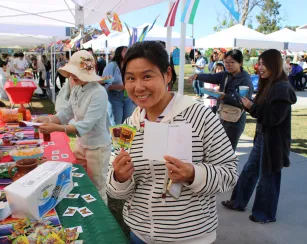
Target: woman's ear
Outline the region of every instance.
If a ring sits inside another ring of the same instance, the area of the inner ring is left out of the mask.
[[[171,81],[172,79],[172,69],[170,65],[167,70],[166,79],[168,85]]]

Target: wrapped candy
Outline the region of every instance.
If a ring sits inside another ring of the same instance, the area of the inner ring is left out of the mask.
[[[136,129],[127,125],[121,124],[123,125],[118,125],[110,127],[110,132],[112,137],[113,145],[114,148],[123,148],[127,149],[131,147],[132,143],[133,140],[136,133]]]

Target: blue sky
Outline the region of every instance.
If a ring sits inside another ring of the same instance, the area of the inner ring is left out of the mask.
[[[194,27],[194,34],[195,38],[199,38],[205,36],[209,34],[214,33],[213,28],[218,23],[217,19],[218,13],[225,14],[227,11],[223,4],[218,0],[200,0],[199,8],[196,15]],[[129,26],[136,27],[145,23],[149,22],[153,22],[157,15],[160,14],[157,24],[163,26],[167,17],[168,11],[168,1],[160,4],[143,9],[127,14],[120,16],[121,20],[126,22]],[[307,16],[306,12],[307,6],[307,0],[278,0],[282,4],[281,11],[281,15],[286,19],[282,23],[283,26],[288,25],[296,25],[301,26],[307,23]],[[176,24],[174,28],[174,31],[180,32],[180,20],[181,6],[179,5],[176,18]],[[187,30],[187,35],[192,37],[192,29],[191,25],[188,25]],[[257,26],[257,22],[254,17],[252,23],[254,28],[258,27]],[[255,16],[259,11],[259,9],[254,9],[251,16]]]

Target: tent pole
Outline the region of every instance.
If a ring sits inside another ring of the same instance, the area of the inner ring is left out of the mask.
[[[180,43],[180,53],[179,72],[178,94],[184,94],[184,76],[185,58],[185,46],[186,28],[186,24],[182,22],[181,23]],[[186,1],[187,0],[183,0],[181,1],[182,7],[182,13],[183,13]]]
[[[167,35],[166,50],[170,58],[171,49],[172,45],[172,43],[171,45],[172,39],[172,28],[173,27],[169,26],[167,28]],[[169,3],[169,12],[172,6],[172,0],[170,0]]]

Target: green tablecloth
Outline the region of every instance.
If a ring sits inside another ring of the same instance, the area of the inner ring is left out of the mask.
[[[73,166],[79,168],[79,169],[73,172],[84,173],[86,174],[81,178],[73,177],[74,182],[78,182],[79,186],[74,187],[71,193],[77,193],[81,195],[78,199],[64,199],[56,206],[56,210],[59,216],[61,223],[64,228],[68,228],[78,226],[82,226],[83,230],[78,239],[83,240],[85,244],[90,243],[113,244],[117,244],[128,243],[128,241],[117,222],[99,195],[97,190],[89,178],[82,166],[73,164]],[[82,217],[77,211],[73,217],[68,217],[62,216],[68,206],[73,207],[86,207],[94,213],[93,215],[86,217]],[[85,194],[90,194],[98,200],[93,202],[88,203],[80,197]]]

